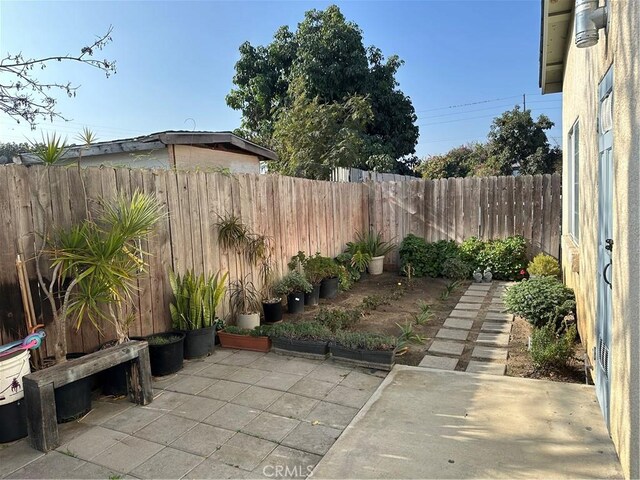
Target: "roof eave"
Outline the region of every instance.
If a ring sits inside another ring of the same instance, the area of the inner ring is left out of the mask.
[[[571,30],[573,14],[573,0],[555,0],[552,9],[550,0],[541,0],[541,18],[539,84],[543,94],[561,92],[567,48],[571,39]]]

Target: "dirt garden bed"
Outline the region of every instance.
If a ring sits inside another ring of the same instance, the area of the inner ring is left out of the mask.
[[[407,353],[396,357],[396,363],[410,365],[418,365],[433,342],[437,333],[471,282],[463,282],[445,299],[440,298],[450,281],[442,278],[416,278],[408,283],[407,278],[390,272],[386,272],[379,276],[364,276],[362,280],[356,283],[350,291],[341,293],[333,300],[321,299],[319,306],[313,307],[305,306],[305,313],[293,315],[285,314],[285,321],[312,320],[321,307],[333,307],[352,308],[362,306],[365,297],[386,298],[394,292],[403,292],[395,299],[390,299],[388,304],[380,305],[374,309],[369,309],[354,329],[358,331],[383,333],[388,335],[399,336],[401,331],[398,325],[412,324],[414,333],[424,338],[424,344],[410,343]],[[511,333],[506,375],[518,377],[544,379],[563,382],[584,383],[585,379],[582,345],[578,342],[575,349],[575,358],[566,369],[559,371],[539,371],[535,369],[527,350],[528,340],[532,327],[524,320],[516,317]],[[471,358],[471,353],[480,330],[481,322],[475,322],[471,330],[456,370],[464,371]],[[424,325],[417,325],[414,318],[420,311],[418,304],[421,300],[432,306],[433,317]]]

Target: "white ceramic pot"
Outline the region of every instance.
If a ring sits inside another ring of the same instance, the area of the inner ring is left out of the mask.
[[[370,261],[368,267],[369,274],[374,275],[379,275],[383,273],[383,266],[384,256],[376,256],[378,257],[373,257]]]
[[[24,398],[22,381],[22,377],[31,373],[29,360],[30,356],[29,350],[24,350],[0,359],[0,405],[8,404]]]
[[[253,329],[260,325],[260,316],[257,312],[253,314],[239,314],[237,318],[237,327],[245,329]]]

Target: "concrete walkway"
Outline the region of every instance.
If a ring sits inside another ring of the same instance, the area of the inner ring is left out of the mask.
[[[31,448],[25,439],[0,447],[0,478],[97,478],[105,480],[111,478],[281,478],[286,470],[287,476],[306,477],[382,382],[386,372],[348,367],[328,361],[316,361],[281,355],[218,349],[215,354],[203,360],[185,362],[185,368],[175,375],[154,379],[154,401],[146,407],[136,406],[126,400],[101,399],[93,402],[93,410],[81,420],[60,426],[62,446],[46,455]]]
[[[513,315],[505,313],[505,307],[503,300],[505,289],[509,284],[504,282],[493,282],[491,283],[475,283],[470,285],[440,329],[419,366],[445,370],[459,370],[474,373],[485,373],[497,375],[504,375],[506,369],[507,351],[513,319]]]
[[[623,478],[620,466],[602,419],[593,387],[588,386],[509,377],[437,370],[417,367],[396,366],[377,391],[313,471],[313,479],[371,478]]]

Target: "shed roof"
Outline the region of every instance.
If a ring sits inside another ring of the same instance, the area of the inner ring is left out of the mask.
[[[83,158],[100,155],[127,152],[145,151],[163,148],[167,145],[191,145],[215,147],[222,146],[237,151],[255,155],[261,160],[275,160],[279,157],[271,150],[244,139],[231,132],[191,131],[164,131],[141,136],[93,143],[89,146],[75,145],[68,146],[66,151],[62,158],[76,158],[81,149]],[[19,154],[21,162],[27,164],[38,162],[32,154]]]

